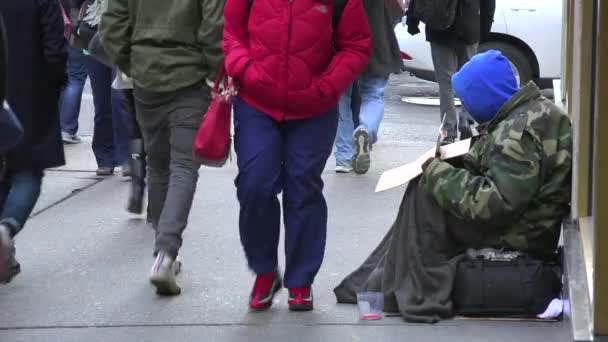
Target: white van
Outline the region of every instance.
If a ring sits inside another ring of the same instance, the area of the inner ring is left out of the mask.
[[[561,74],[562,0],[497,0],[493,26],[490,34],[487,39],[480,44],[479,52],[493,49],[500,50],[515,66],[522,84],[532,80],[544,88],[552,87],[551,80],[559,78]],[[430,45],[425,39],[423,22],[420,26],[421,33],[413,36],[408,33],[404,18],[402,23],[397,24],[395,31],[407,71],[420,78],[435,81]]]

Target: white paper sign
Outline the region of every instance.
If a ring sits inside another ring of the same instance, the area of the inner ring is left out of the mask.
[[[377,192],[388,190],[399,186],[405,184],[422,173],[423,172],[422,167],[425,161],[434,156],[435,148],[433,148],[425,153],[414,161],[404,165],[384,172],[381,176],[375,190]],[[445,160],[466,154],[469,150],[471,145],[471,139],[467,139],[451,144],[440,147],[441,160]]]

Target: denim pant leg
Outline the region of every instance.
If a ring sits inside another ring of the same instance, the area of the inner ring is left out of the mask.
[[[130,160],[129,145],[131,127],[132,115],[130,111],[130,103],[125,90],[112,89],[111,97],[112,105],[112,117],[114,136],[114,159],[115,165],[123,165],[128,164]]]
[[[11,228],[11,234],[13,237],[19,233],[25,224],[31,213],[39,197],[43,175],[43,171],[39,170],[23,170],[7,174],[0,184],[0,195],[3,199],[0,203],[0,223],[5,224]]]
[[[114,154],[114,130],[112,116],[112,105],[111,96],[112,90],[111,86],[112,80],[112,69],[95,60],[92,57],[86,56],[86,65],[88,74],[90,78],[95,110],[93,140],[92,147],[99,167],[115,167]]]
[[[351,98],[353,88],[351,84],[340,98],[338,107],[339,113],[338,127],[335,142],[335,157],[337,166],[346,166],[350,167],[354,151],[353,133],[354,129],[353,114],[351,104],[352,99]]]
[[[367,130],[370,135],[372,145],[378,138],[378,130],[384,114],[384,93],[388,80],[388,76],[384,78],[380,77],[376,78],[360,78],[359,83],[361,101],[360,124],[358,128],[363,128]]]
[[[237,190],[237,197],[240,205],[239,218],[239,229],[241,241],[249,267],[257,274],[267,273],[275,271],[278,266],[278,248],[280,233],[280,205],[277,195],[282,191],[282,164],[283,136],[280,125],[267,115],[256,110],[238,98],[234,105],[235,150],[237,155],[238,173],[235,183]]]
[[[86,56],[79,50],[74,48],[70,48],[67,66],[68,81],[61,98],[60,103],[60,118],[62,131],[71,134],[76,134],[78,130],[78,120],[80,111],[82,94],[87,76],[87,72],[85,64],[85,60]]]

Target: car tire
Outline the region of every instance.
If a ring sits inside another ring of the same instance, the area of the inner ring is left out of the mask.
[[[516,68],[520,81],[520,85],[526,85],[533,77],[533,69],[532,62],[525,51],[509,43],[498,41],[489,41],[481,44],[479,48],[479,52],[484,52],[490,50],[497,50],[502,52]]]

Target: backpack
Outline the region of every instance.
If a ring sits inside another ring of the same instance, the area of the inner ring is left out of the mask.
[[[349,0],[333,0],[334,5],[334,9],[332,22],[332,26],[334,30],[335,31],[339,23],[341,16],[348,1]],[[254,0],[248,0],[248,4],[250,10],[251,8]]]

